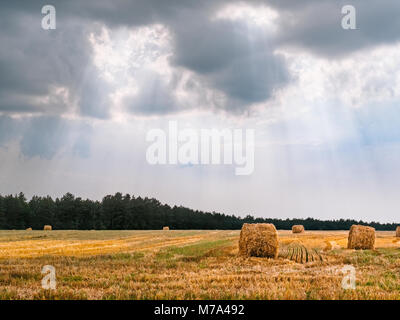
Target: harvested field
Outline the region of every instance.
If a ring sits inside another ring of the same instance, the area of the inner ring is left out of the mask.
[[[376,232],[375,250],[348,250],[347,245],[348,231],[309,231],[295,235],[291,231],[278,231],[280,249],[278,259],[239,256],[238,242],[240,231],[129,231],[24,231],[0,231],[0,299],[400,299],[400,242],[394,232]],[[41,270],[44,265],[52,265],[56,268],[57,290],[45,290],[41,288]],[[357,274],[356,290],[344,290],[341,286],[343,275],[340,268],[348,264],[355,266]],[[327,241],[335,242],[335,249],[324,251]]]

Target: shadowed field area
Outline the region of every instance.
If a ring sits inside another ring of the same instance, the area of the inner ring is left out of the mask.
[[[400,239],[395,237],[394,232],[377,232],[376,249],[363,251],[347,250],[347,231],[307,231],[302,234],[293,234],[289,231],[279,231],[280,248],[278,260],[260,258],[243,258],[238,256],[238,240],[240,231],[172,231],[0,231],[0,299],[400,299]],[[56,268],[57,290],[44,290],[41,286],[41,270],[44,265],[51,265]],[[344,290],[341,285],[344,275],[340,270],[348,263],[356,268],[356,290]]]

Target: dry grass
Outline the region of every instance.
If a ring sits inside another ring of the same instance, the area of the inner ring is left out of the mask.
[[[355,251],[346,249],[348,231],[329,232],[311,231],[295,235],[290,231],[279,231],[280,253],[278,259],[256,258],[243,258],[238,255],[239,231],[174,231],[166,232],[160,231],[54,231],[50,233],[43,231],[0,231],[0,299],[400,299],[400,242],[393,232],[376,232],[376,250]],[[52,265],[56,267],[57,289],[52,292],[41,289],[41,268],[45,265]],[[357,290],[344,290],[341,286],[343,275],[340,271],[344,264],[352,264],[357,270]],[[333,241],[342,248],[324,252],[326,241]]]

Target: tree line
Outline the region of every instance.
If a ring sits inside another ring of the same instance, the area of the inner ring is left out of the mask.
[[[307,230],[347,230],[354,224],[360,224],[372,226],[378,230],[395,230],[397,224],[376,222],[366,223],[362,221],[348,220],[320,220],[311,218],[301,219],[256,218],[250,215],[243,218],[232,215],[228,215],[215,212],[205,212],[180,206],[171,206],[164,204],[153,198],[134,197],[128,194],[124,195],[120,193],[105,196],[101,201],[94,201],[77,197],[70,193],[66,193],[63,197],[54,199],[49,196],[44,197],[34,196],[28,202],[23,192],[16,195],[0,196],[0,229],[7,229],[11,230],[31,228],[42,230],[44,225],[51,225],[53,229],[66,230],[155,230],[160,229],[164,226],[168,226],[172,229],[207,229],[231,230],[240,229],[244,223],[273,223],[278,229],[290,230],[293,224],[302,224]]]

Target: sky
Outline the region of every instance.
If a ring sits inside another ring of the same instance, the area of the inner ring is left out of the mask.
[[[43,30],[41,9],[48,1],[1,1],[0,8],[0,194],[11,194],[23,191],[28,198],[34,195],[49,195],[57,197],[69,192],[81,197],[99,200],[105,195],[119,192],[156,198],[164,203],[229,214],[279,218],[360,219],[367,221],[400,222],[400,2],[396,0],[247,0],[147,0],[125,1],[88,0],[50,1],[56,10],[56,29]],[[251,129],[255,131],[254,173],[244,176],[235,175],[232,165],[151,165],[146,161],[147,133],[156,127],[167,130],[169,121],[176,121],[181,129]],[[343,5],[352,5],[356,10],[356,30],[342,29]]]

